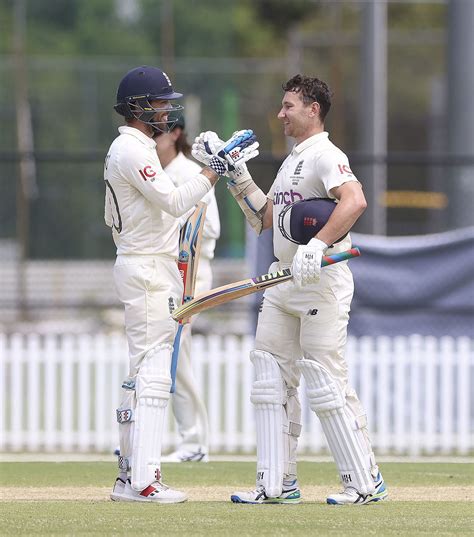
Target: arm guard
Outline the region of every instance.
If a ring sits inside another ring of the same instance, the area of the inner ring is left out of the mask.
[[[249,223],[259,236],[263,228],[263,217],[268,199],[261,189],[255,183],[247,170],[238,168],[234,171],[229,173],[230,179],[227,184],[229,190],[239,205]]]

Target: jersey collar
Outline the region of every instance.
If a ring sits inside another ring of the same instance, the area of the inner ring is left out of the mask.
[[[314,135],[308,138],[299,144],[296,144],[293,148],[292,152],[300,153],[310,146],[320,143],[328,138],[329,133],[325,131]]]
[[[152,148],[156,148],[156,143],[153,139],[134,127],[126,126],[120,126],[118,129],[121,134],[128,134],[135,137],[139,140],[146,146]]]

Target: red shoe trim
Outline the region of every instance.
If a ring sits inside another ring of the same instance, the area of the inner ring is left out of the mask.
[[[150,485],[144,489],[140,494],[142,496],[147,497],[151,494],[156,491],[155,487],[154,487],[151,485]]]

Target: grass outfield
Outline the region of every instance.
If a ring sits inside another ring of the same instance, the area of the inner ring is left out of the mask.
[[[339,489],[335,467],[332,463],[300,462],[298,472],[304,503],[297,505],[251,505],[231,504],[229,494],[236,489],[251,488],[255,467],[254,463],[230,462],[171,464],[163,465],[164,481],[189,493],[190,500],[184,504],[162,505],[112,502],[107,498],[117,471],[113,463],[94,463],[2,462],[0,466],[0,535],[95,535],[100,536],[125,535],[240,536],[316,535],[323,536],[415,536],[472,535],[474,531],[474,464],[438,463],[384,463],[381,468],[389,490],[390,500],[372,505],[356,507],[329,506],[324,503],[326,493]]]

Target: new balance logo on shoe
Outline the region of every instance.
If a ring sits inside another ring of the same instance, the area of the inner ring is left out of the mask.
[[[314,308],[316,309],[309,309],[307,313],[307,315],[313,316],[317,315],[318,311],[318,309]]]

